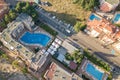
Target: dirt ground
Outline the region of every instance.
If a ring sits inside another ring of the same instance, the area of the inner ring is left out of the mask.
[[[74,25],[77,20],[79,21],[84,20],[86,20],[89,16],[91,12],[90,11],[86,11],[82,9],[79,5],[75,4],[73,4],[73,0],[40,0],[44,2],[47,1],[52,5],[50,6],[46,7],[48,6],[43,6],[43,8],[49,12],[50,12],[57,16],[59,20],[60,19],[63,20],[65,22],[70,23]]]

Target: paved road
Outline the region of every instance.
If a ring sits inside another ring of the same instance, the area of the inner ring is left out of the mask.
[[[72,30],[71,33],[69,33],[65,30],[67,30],[67,25],[66,25],[62,22],[60,22],[55,19],[53,19],[53,16],[49,15],[49,13],[42,9],[37,8],[36,10],[39,12],[39,20],[48,24],[53,28],[57,30],[58,30],[59,33],[59,31],[67,36],[71,36],[73,34]],[[64,35],[63,38],[65,37]]]

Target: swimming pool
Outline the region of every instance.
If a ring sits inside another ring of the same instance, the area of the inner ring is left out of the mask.
[[[113,21],[115,23],[119,21],[120,21],[120,13],[117,13],[114,18]]]
[[[96,80],[102,80],[103,74],[103,73],[98,70],[90,63],[88,63],[86,67],[86,71],[89,75],[93,76]]]
[[[93,19],[100,20],[100,17],[94,14],[91,14],[89,18],[91,20],[95,20]]]
[[[32,45],[34,44],[35,45],[41,45],[39,46],[43,45],[41,46],[46,46],[50,40],[51,38],[47,35],[40,33],[34,33],[26,32],[22,35],[24,36],[21,36],[20,41],[25,43],[29,45],[33,44]]]

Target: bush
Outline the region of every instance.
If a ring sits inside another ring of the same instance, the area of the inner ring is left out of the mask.
[[[22,71],[25,75],[25,73],[28,73],[28,71],[26,67],[24,67],[23,69],[22,67]]]
[[[0,50],[0,56],[3,56],[4,52]]]
[[[77,32],[81,31],[79,30],[83,31],[85,31],[83,30],[87,27],[86,26],[83,22],[77,22],[74,26],[74,30]]]
[[[12,63],[12,66],[17,67],[18,69],[19,65],[18,60],[14,60]]]
[[[69,60],[73,61],[74,60],[72,56],[68,53],[66,53],[65,57],[68,61]]]
[[[112,80],[112,74],[111,72],[108,76],[107,80]]]

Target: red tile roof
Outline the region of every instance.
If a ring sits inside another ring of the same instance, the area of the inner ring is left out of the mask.
[[[104,11],[102,12],[107,12],[111,11],[110,6],[109,8],[109,3],[105,2],[100,6],[100,10]]]
[[[115,37],[116,39],[120,39],[120,30],[116,33]]]
[[[116,30],[116,26],[112,25],[111,23],[104,19],[100,20],[98,20],[88,21],[87,24],[88,28],[86,29],[93,29],[98,32],[99,32],[99,33],[103,31],[103,29],[104,29],[110,32],[110,33],[114,33]]]
[[[56,64],[54,63],[52,63],[47,71],[46,75],[44,76],[48,79],[46,80],[52,80],[54,76],[54,73],[56,69]]]

